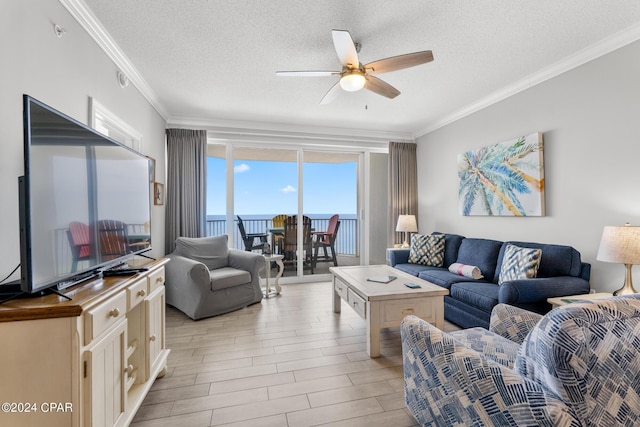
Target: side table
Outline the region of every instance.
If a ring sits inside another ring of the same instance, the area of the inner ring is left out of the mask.
[[[612,293],[595,293],[591,294],[585,294],[565,296],[560,297],[548,298],[547,301],[552,307],[552,309],[574,302],[582,300],[592,300],[609,298],[613,296]]]
[[[266,283],[264,295],[266,299],[271,295],[279,295],[281,291],[281,288],[279,284],[279,279],[282,275],[284,270],[284,266],[283,261],[284,255],[280,254],[270,254],[268,255],[263,255],[265,260],[266,268]],[[271,262],[275,262],[278,266],[278,272],[274,279],[274,290],[272,291],[270,286],[271,272]]]

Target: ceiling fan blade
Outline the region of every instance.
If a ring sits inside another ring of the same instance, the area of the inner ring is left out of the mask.
[[[433,55],[432,51],[421,51],[392,57],[374,61],[365,65],[364,67],[367,73],[371,75],[384,73],[398,70],[415,66],[433,61]]]
[[[364,87],[369,90],[373,92],[386,97],[392,99],[399,95],[401,93],[396,88],[376,77],[372,76],[366,76],[366,82]]]
[[[282,76],[305,77],[323,77],[335,75],[339,75],[341,73],[338,71],[276,71],[276,76]]]
[[[332,30],[332,35],[335,49],[342,65],[352,68],[359,68],[359,62],[356,48],[349,31],[343,30]]]
[[[339,81],[334,84],[324,96],[321,100],[320,105],[325,105],[331,103],[339,94],[342,89],[340,88]]]

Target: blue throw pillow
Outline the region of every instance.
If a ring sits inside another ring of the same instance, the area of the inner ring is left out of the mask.
[[[505,250],[503,258],[502,265],[499,276],[498,285],[511,280],[535,278],[539,267],[542,250],[540,249],[524,248],[508,244]]]
[[[442,234],[434,234],[428,235],[412,234],[409,258],[409,263],[438,267],[442,267],[444,262],[445,244],[445,236]]]

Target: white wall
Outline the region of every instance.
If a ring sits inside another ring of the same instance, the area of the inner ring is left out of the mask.
[[[0,280],[19,263],[18,177],[23,174],[23,140],[22,95],[27,94],[84,123],[88,123],[89,97],[93,97],[143,135],[143,153],[156,159],[157,179],[164,183],[165,165],[164,133],[165,121],[132,85],[124,89],[119,86],[116,77],[117,69],[105,54],[58,1],[44,0],[3,0],[0,6],[0,26],[6,34],[0,42],[2,61],[0,68],[0,207]],[[164,249],[164,206],[154,206],[152,211],[154,246],[151,256],[162,256]],[[66,30],[62,38],[57,37],[53,30],[54,22]],[[20,275],[14,274],[11,279],[17,279]]]
[[[640,225],[640,63],[640,42],[636,42],[424,136],[418,139],[419,223],[422,232],[440,231],[457,233],[471,237],[482,237],[500,240],[518,240],[571,245],[581,252],[583,260],[592,264],[591,286],[599,291],[612,291],[620,287],[624,280],[624,266],[597,261],[596,257],[603,225]],[[543,131],[547,216],[522,218],[504,217],[462,217],[458,211],[456,154],[512,139],[538,131]],[[640,290],[640,266],[636,266],[634,277],[636,289]]]

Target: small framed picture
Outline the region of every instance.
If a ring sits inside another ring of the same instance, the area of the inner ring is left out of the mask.
[[[145,156],[148,158],[149,162],[149,181],[151,182],[155,182],[156,168],[156,160],[148,156]]]
[[[162,183],[154,182],[154,205],[164,205],[165,194],[164,193],[164,186]]]

